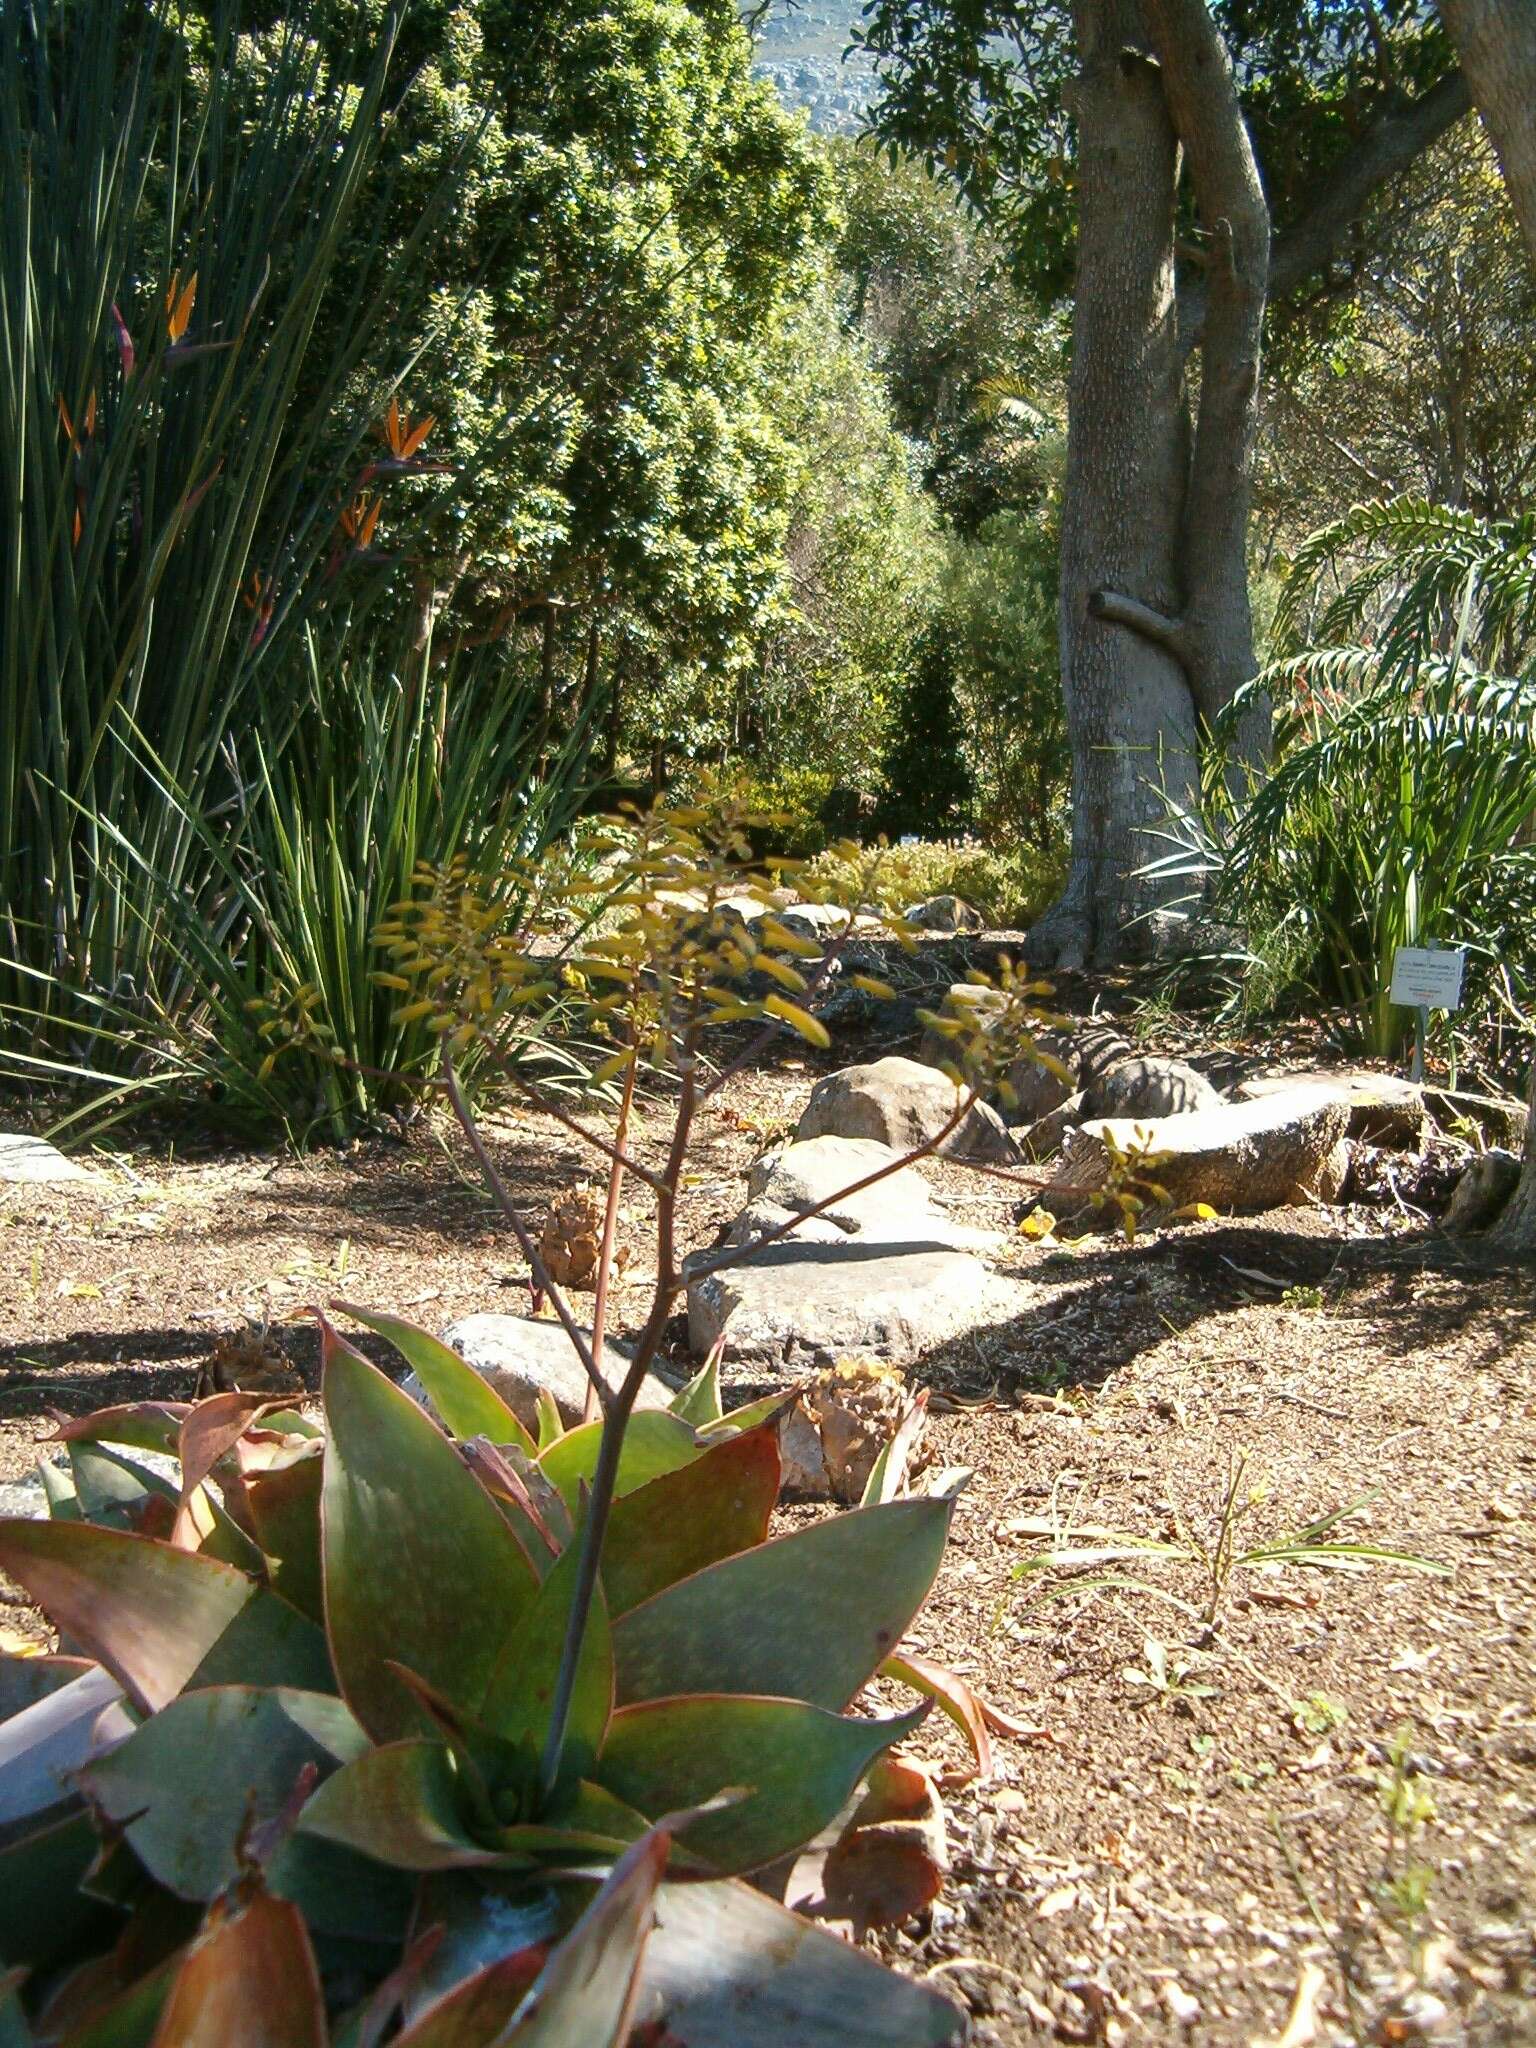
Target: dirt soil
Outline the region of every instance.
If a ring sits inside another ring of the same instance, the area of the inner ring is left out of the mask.
[[[1495,1266],[1405,1213],[1297,1211],[1057,1248],[1016,1240],[1026,1309],[926,1362],[934,1462],[972,1467],[943,1574],[913,1638],[1028,1729],[999,1743],[993,1778],[948,1790],[952,1873],[932,1915],[883,1939],[892,1961],[943,1986],[972,2012],[980,2042],[1271,2043],[1536,2042],[1536,1271]],[[435,1328],[469,1310],[527,1309],[526,1276],[514,1244],[456,1149],[425,1135],[312,1157],[144,1149],[99,1157],[100,1184],[0,1191],[0,1481],[27,1471],[50,1420],[118,1400],[188,1396],[218,1334],[270,1317],[307,1387],[317,1379],[313,1327],[285,1319],[332,1295],[389,1307]],[[818,1064],[808,1059],[743,1076],[704,1121],[687,1194],[688,1241],[705,1244],[741,1203],[747,1166],[798,1117]],[[552,1120],[532,1114],[496,1120],[492,1146],[529,1212],[588,1167]],[[1085,1525],[1217,1552],[1234,1461],[1242,1461],[1228,1556],[1214,1564],[1149,1556],[1018,1572]],[[1241,1558],[1343,1508],[1330,1539],[1387,1546],[1447,1569],[1441,1578],[1390,1561],[1348,1572]],[[1007,1227],[1016,1191],[948,1167],[932,1177],[967,1219]],[[626,1301],[639,1308],[647,1264],[644,1214],[635,1209]],[[956,1773],[959,1740],[928,1723],[922,1751]],[[37,1626],[0,1583],[0,1629]]]

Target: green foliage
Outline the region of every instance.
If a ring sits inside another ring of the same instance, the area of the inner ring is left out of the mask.
[[[938,625],[965,733],[964,748],[974,785],[976,825],[990,844],[1027,848],[1055,864],[1064,852],[1069,756],[1061,697],[1057,640],[1057,522],[1054,496],[1037,513],[1001,513],[984,523],[974,539],[951,547]]]
[[[1527,834],[1536,799],[1536,686],[1529,671],[1536,634],[1536,538],[1529,517],[1497,522],[1420,501],[1398,500],[1362,506],[1311,537],[1298,553],[1276,630],[1294,633],[1319,587],[1333,588],[1306,620],[1318,642],[1280,662],[1254,684],[1278,695],[1277,766],[1233,817],[1226,845],[1207,849],[1220,874],[1217,909],[1253,933],[1256,951],[1284,960],[1287,980],[1327,1004],[1343,1003],[1362,1042],[1375,1053],[1396,1052],[1412,1019],[1387,1000],[1396,947],[1453,940],[1471,950],[1470,995],[1499,973],[1524,992],[1532,985],[1531,918],[1536,902],[1536,857]],[[1362,646],[1335,644],[1352,632],[1370,636]]]
[[[1367,491],[1469,507],[1486,518],[1530,510],[1536,490],[1536,367],[1523,340],[1536,320],[1536,278],[1491,152],[1472,124],[1460,124],[1380,200],[1364,224],[1354,303],[1329,303],[1285,334],[1266,360],[1266,421],[1256,481],[1257,523],[1289,549]]]
[[[851,789],[873,791],[900,688],[932,605],[941,556],[930,500],[920,490],[912,448],[891,425],[886,393],[863,339],[842,329],[840,301],[826,278],[780,330],[769,369],[774,422],[792,453],[786,560],[788,583],[783,616],[762,641],[759,663],[738,687],[734,742],[759,769],[802,775],[808,767]]]
[[[750,44],[725,0],[623,0],[597,11],[574,0],[474,1],[416,12],[405,24],[395,76],[412,85],[383,155],[394,184],[386,231],[407,234],[419,192],[454,164],[457,204],[424,253],[435,291],[428,318],[401,324],[426,350],[417,395],[440,422],[441,447],[467,470],[462,487],[430,527],[439,598],[456,624],[512,641],[535,669],[552,634],[555,708],[568,714],[594,678],[601,694],[620,689],[643,727],[657,685],[681,701],[711,670],[735,670],[748,658],[752,631],[776,596],[785,516],[784,449],[765,407],[764,351],[779,315],[799,296],[825,218],[824,178],[803,133],[750,71]],[[377,0],[351,0],[336,10],[325,40],[329,63],[346,73],[359,32],[373,34]]]
[[[1063,874],[1060,854],[1041,855],[1028,848],[993,849],[972,836],[948,840],[905,840],[890,852],[883,865],[886,887],[900,909],[936,894],[955,893],[983,913],[989,925],[1001,929],[1024,930],[1058,892]],[[831,849],[812,864],[809,874],[842,891],[860,862],[847,850]]]
[[[873,0],[857,40],[876,58],[884,94],[873,115],[876,135],[948,177],[1006,245],[1018,273],[1043,300],[1063,298],[1072,283],[1074,142],[1065,95],[1077,63],[1071,7],[1054,0]],[[1227,44],[1271,208],[1282,231],[1310,209],[1371,122],[1452,67],[1438,16],[1414,0],[1383,0],[1369,8],[1339,6],[1327,0],[1215,0],[1212,11]]]
[[[379,113],[392,46],[387,32],[348,93],[325,85],[302,8],[272,45],[260,90],[240,102],[231,83],[237,43],[222,9],[194,52],[164,6],[134,24],[103,0],[58,9],[7,0],[0,46],[0,165],[9,195],[0,237],[0,442],[8,452],[0,509],[0,569],[6,592],[0,636],[0,912],[4,933],[0,994],[12,1063],[35,1053],[89,1065],[113,1060],[122,1004],[149,1017],[176,1007],[153,913],[140,893],[122,891],[113,843],[217,925],[207,845],[162,796],[167,780],[206,818],[223,814],[239,790],[224,744],[236,726],[282,731],[294,652],[305,624],[342,593],[361,603],[374,575],[368,549],[336,525],[336,505],[353,503],[361,439],[375,413],[355,384],[380,303],[414,304],[413,265],[446,195],[424,190],[416,232],[383,256],[360,218],[378,154]],[[316,343],[316,323],[347,243],[353,247],[354,318]],[[282,251],[280,287],[267,262]]]
[[[375,982],[374,926],[385,909],[408,892],[421,867],[440,864],[469,842],[491,863],[546,844],[569,818],[581,753],[573,746],[555,763],[543,755],[536,700],[499,647],[442,657],[384,625],[356,630],[347,619],[306,628],[293,662],[304,687],[289,706],[287,732],[241,731],[227,738],[224,758],[238,769],[239,797],[210,819],[204,792],[179,787],[145,755],[165,816],[199,858],[219,907],[210,920],[205,896],[189,896],[106,817],[97,826],[103,876],[156,934],[157,976],[134,1005],[102,1002],[97,1015],[129,1077],[98,1088],[69,1122],[124,1112],[146,1096],[200,1089],[227,1122],[285,1130],[296,1142],[341,1138],[359,1125],[412,1112],[415,1081],[436,1069],[439,1042],[421,1019],[398,1023],[394,996]],[[525,1047],[552,1086],[584,1071],[571,1049]]]
[[[1064,323],[1019,289],[1010,275],[1004,248],[957,198],[951,186],[910,157],[885,155],[867,146],[833,143],[828,150],[844,215],[837,260],[848,283],[850,312],[886,382],[896,423],[923,453],[926,485],[955,530],[969,535],[987,516],[1038,496],[1035,462],[1036,420],[1007,419],[981,402],[990,382],[1004,377],[1026,386],[1037,410],[1050,418],[1060,410],[1066,337]]]

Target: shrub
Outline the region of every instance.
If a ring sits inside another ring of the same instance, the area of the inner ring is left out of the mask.
[[[1276,766],[1237,807],[1218,793],[1219,836],[1178,820],[1193,870],[1215,872],[1215,912],[1245,926],[1271,989],[1288,981],[1321,1003],[1344,1005],[1359,1039],[1372,1053],[1393,1054],[1406,1037],[1411,1015],[1388,1001],[1396,948],[1455,940],[1471,952],[1470,994],[1506,974],[1525,992],[1532,986],[1531,916],[1536,904],[1536,682],[1529,667],[1536,640],[1536,525],[1528,518],[1498,522],[1412,500],[1364,506],[1313,536],[1297,556],[1276,628],[1295,637],[1301,610],[1326,574],[1341,586],[1310,623],[1315,642],[1286,655],[1238,697],[1230,716],[1240,718],[1254,691],[1277,696]],[[1361,633],[1364,645],[1338,644],[1349,633]]]
[[[930,896],[952,892],[974,905],[994,928],[1025,930],[1055,898],[1064,880],[1065,849],[1042,853],[1026,848],[994,849],[974,837],[951,840],[904,840],[890,851],[882,867],[883,885],[899,910]],[[858,864],[845,850],[831,850],[812,863],[809,873],[836,888],[846,887]]]
[[[378,580],[375,538],[385,476],[419,466],[418,458],[366,462],[360,446],[384,404],[356,388],[366,350],[421,297],[415,259],[451,188],[446,177],[421,193],[416,230],[381,258],[360,218],[377,154],[392,38],[386,31],[352,87],[328,81],[315,49],[315,12],[303,3],[266,40],[259,80],[243,77],[232,11],[186,20],[164,0],[137,14],[104,0],[54,8],[5,0],[0,48],[0,177],[9,196],[0,228],[0,443],[9,453],[0,506],[0,569],[7,593],[0,633],[0,909],[5,1064],[12,1074],[106,1065],[130,1071],[142,1051],[123,1019],[173,1011],[179,963],[162,955],[159,920],[136,875],[218,926],[220,887],[208,840],[163,793],[168,783],[200,821],[226,818],[242,787],[226,748],[232,730],[260,730],[269,759],[280,747],[304,681],[302,629],[343,592],[351,603]],[[315,330],[346,245],[354,298],[345,328]]]

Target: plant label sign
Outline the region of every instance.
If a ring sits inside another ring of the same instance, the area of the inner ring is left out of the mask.
[[[1411,1008],[1453,1010],[1460,1008],[1465,958],[1464,948],[1400,947],[1395,952],[1390,1002]]]

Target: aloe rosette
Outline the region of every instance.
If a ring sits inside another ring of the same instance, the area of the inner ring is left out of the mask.
[[[207,2040],[205,2000],[281,1975],[279,2040],[381,2040],[400,2009],[409,2042],[596,2043],[675,2038],[691,2048],[781,2040],[933,2044],[956,2037],[957,2012],[742,1881],[795,1853],[845,1813],[870,1768],[928,1709],[879,1718],[847,1710],[894,1651],[938,1571],[953,1503],[925,1496],[877,1501],[769,1539],[780,1474],[775,1403],[722,1415],[710,1368],[666,1410],[628,1418],[600,1571],[552,1758],[549,1734],[602,1424],[529,1432],[489,1385],[442,1343],[397,1318],[354,1312],[405,1355],[431,1400],[429,1414],[322,1318],[324,1426],[246,1394],[113,1409],[65,1426],[69,1468],[47,1467],[50,1519],[0,1522],[0,1563],[55,1625],[68,1654],[0,1661],[0,1961],[30,1974],[11,2002],[18,2038],[109,2045]],[[597,1975],[612,2008],[565,2007]]]

